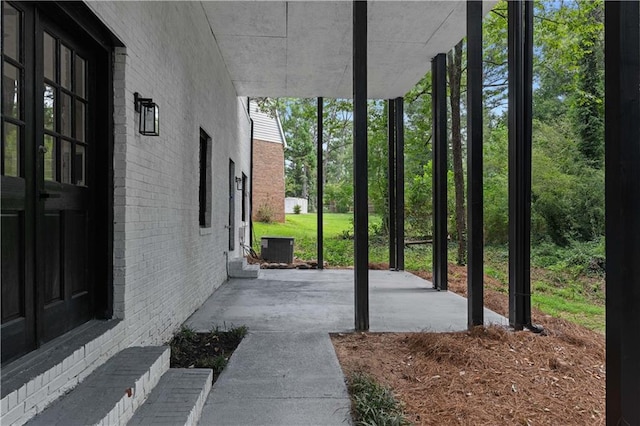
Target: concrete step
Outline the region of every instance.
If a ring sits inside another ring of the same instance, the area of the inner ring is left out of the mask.
[[[93,320],[43,345],[39,348],[2,367],[1,382],[0,425],[22,425],[34,417],[54,401],[70,391],[110,358],[118,352],[118,342],[121,341],[125,330],[124,323],[118,320]]]
[[[133,416],[134,412],[144,401],[163,375],[169,369],[170,347],[130,347],[119,352],[98,368],[68,394],[64,395],[27,423],[29,425],[63,426],[80,425],[114,425],[125,424]]]
[[[257,278],[260,270],[260,266],[256,264],[248,264],[246,258],[242,258],[230,259],[228,267],[229,277],[234,278]]]
[[[212,386],[213,373],[211,369],[169,369],[162,377],[145,402],[138,409],[127,425],[196,425],[199,419],[205,402]]]

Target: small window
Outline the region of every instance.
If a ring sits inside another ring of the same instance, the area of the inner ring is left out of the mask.
[[[199,223],[202,228],[211,228],[211,216],[212,200],[211,185],[212,181],[211,166],[211,146],[212,142],[210,137],[201,129],[200,132],[200,146],[199,189]]]
[[[236,186],[235,169],[235,165],[234,161],[230,159],[229,162],[229,250],[231,251],[235,250],[235,216],[236,212],[235,207],[235,194]]]

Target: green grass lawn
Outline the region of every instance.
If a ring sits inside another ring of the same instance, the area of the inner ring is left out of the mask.
[[[260,238],[264,236],[282,236],[294,238],[294,256],[304,260],[317,259],[317,214],[309,214],[287,214],[285,223],[254,223],[254,238],[253,247],[256,252],[260,252]],[[323,221],[324,260],[328,262],[329,266],[340,267],[352,266],[354,253],[353,244],[353,214],[324,213]],[[408,247],[405,251],[405,265],[407,270],[430,270],[431,260],[431,245]],[[369,259],[370,263],[379,263],[388,262],[388,243],[386,238],[370,235]],[[376,215],[370,215],[369,220],[370,230],[381,227],[381,218]]]
[[[603,289],[597,284],[602,282],[603,278],[578,274],[570,268],[539,268],[532,268],[532,306],[552,316],[561,317],[598,331],[604,331],[605,319]],[[317,259],[316,230],[317,218],[316,214],[287,214],[285,223],[254,223],[254,236],[253,249],[260,253],[260,237],[265,236],[285,236],[294,238],[294,256],[304,260]],[[352,214],[325,213],[323,217],[324,239],[324,259],[332,267],[353,266],[353,229]],[[485,248],[485,273],[501,282],[506,293],[508,286],[508,252],[505,246],[490,246]],[[432,245],[411,245],[405,248],[405,269],[409,271],[430,271],[432,263]],[[378,236],[372,231],[380,227],[381,219],[378,215],[369,215],[370,233],[369,258],[370,263],[388,263],[388,238]],[[449,244],[449,261],[455,260],[455,244]]]
[[[317,259],[317,214],[287,214],[285,223],[254,223],[254,236],[253,249],[259,253],[261,237],[268,236],[294,237],[294,256],[300,259],[307,260]],[[353,230],[352,214],[323,214],[323,229],[325,248],[325,258],[332,266],[347,266],[352,264],[353,251],[352,240],[343,238],[343,234]]]

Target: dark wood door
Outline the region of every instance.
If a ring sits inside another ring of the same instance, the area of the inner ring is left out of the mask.
[[[99,144],[98,89],[98,57],[100,50],[91,40],[65,25],[53,21],[31,4],[3,2],[3,42],[2,170],[2,362],[10,360],[70,330],[95,316],[95,288],[98,283],[96,253],[102,252],[88,243],[104,244],[104,233],[100,231],[104,214],[96,212],[96,199],[101,198],[97,177]]]
[[[3,34],[2,53],[2,159],[1,163],[2,175],[0,179],[2,195],[1,217],[2,263],[2,313],[2,361],[13,358],[36,346],[35,323],[35,271],[33,266],[35,251],[35,154],[33,149],[34,127],[33,84],[33,61],[24,45],[33,44],[33,38],[26,36],[33,33],[33,10],[23,9],[3,1],[2,8],[2,30]]]
[[[87,124],[94,100],[93,79],[89,79],[91,68],[95,61],[91,46],[81,43],[51,22],[41,18],[38,37],[42,42],[39,58],[44,65],[36,68],[36,76],[42,87],[42,112],[37,111],[37,117],[42,119],[42,123],[35,123],[42,129],[42,144],[38,146],[39,154],[36,177],[39,202],[36,218],[36,262],[41,291],[39,303],[42,321],[38,321],[41,339],[47,341],[90,319],[93,313],[91,289],[91,282],[88,278],[88,244],[90,213],[89,203],[91,184],[88,178],[87,159],[95,139],[92,128]]]

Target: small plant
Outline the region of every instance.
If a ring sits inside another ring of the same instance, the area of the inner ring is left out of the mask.
[[[293,209],[293,213],[296,214],[301,214],[301,209],[302,209],[300,205],[299,204],[295,204],[297,205],[294,205]]]
[[[273,208],[270,204],[265,203],[260,205],[257,209],[256,214],[256,221],[264,223],[272,223],[275,215]]]
[[[216,356],[210,356],[203,359],[200,363],[199,368],[208,368],[212,369],[215,376],[219,376],[219,375],[226,366],[228,362],[228,358],[223,355]]]
[[[180,331],[176,334],[175,338],[176,340],[187,341],[192,341],[197,338],[197,333],[192,329],[187,326],[183,325]]]
[[[352,240],[354,237],[354,233],[353,229],[344,229],[346,230],[342,230],[338,237],[340,238],[338,239],[348,240]]]
[[[240,342],[246,335],[248,330],[246,326],[241,326],[237,327],[233,327],[229,330],[227,332],[230,338],[234,341]]]
[[[372,425],[404,426],[410,424],[404,415],[401,403],[395,397],[390,389],[377,383],[371,376],[363,373],[352,373],[348,379],[348,386],[352,401],[352,409],[354,420],[354,424],[359,426]]]

